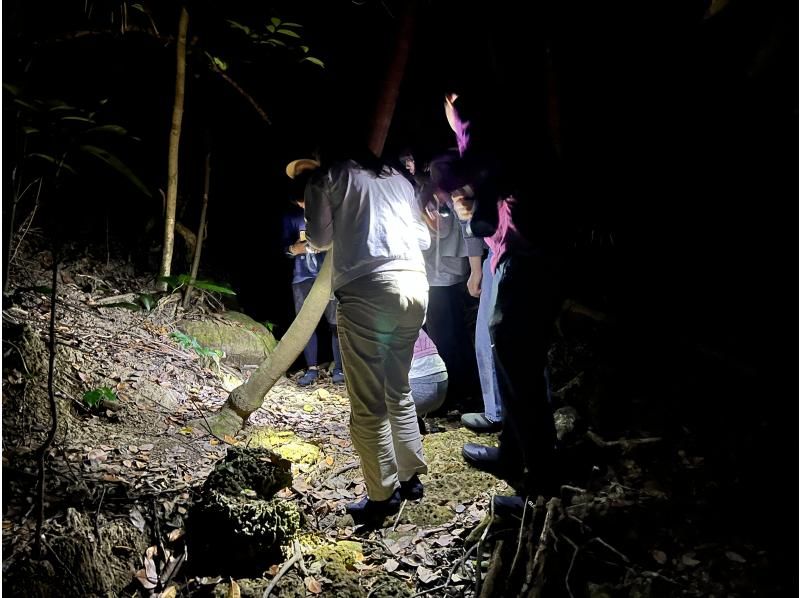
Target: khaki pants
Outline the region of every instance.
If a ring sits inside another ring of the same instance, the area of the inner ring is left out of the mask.
[[[414,401],[411,395],[408,376],[413,354],[413,347],[424,319],[427,304],[428,286],[424,273],[409,271],[387,271],[359,278],[335,291],[339,302],[337,315],[343,365],[351,407],[350,430],[353,443],[359,455],[369,498],[373,500],[384,500],[390,497],[401,481],[407,481],[416,473],[427,473],[427,466],[424,460]]]

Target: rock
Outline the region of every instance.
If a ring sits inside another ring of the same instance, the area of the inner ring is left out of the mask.
[[[248,316],[238,312],[229,311],[218,315],[214,319],[196,320],[184,320],[178,323],[178,327],[182,332],[195,338],[202,346],[223,351],[225,355],[223,361],[230,362],[238,366],[251,365],[258,365],[273,352],[277,345],[277,341],[268,329]]]
[[[167,411],[171,412],[177,409],[179,403],[177,393],[173,390],[169,388],[161,386],[147,379],[140,379],[137,384],[133,397],[134,401],[143,405],[143,407],[150,408],[157,406]]]

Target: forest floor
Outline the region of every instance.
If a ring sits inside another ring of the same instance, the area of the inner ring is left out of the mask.
[[[213,412],[254,370],[217,363],[181,346],[171,335],[181,314],[177,295],[165,295],[145,312],[101,305],[104,298],[143,291],[152,283],[121,263],[105,265],[86,255],[63,261],[59,275],[56,332],[58,344],[53,387],[59,422],[54,443],[47,454],[42,559],[32,559],[36,524],[37,451],[50,425],[47,385],[51,257],[45,250],[25,256],[3,305],[3,588],[13,596],[261,596],[275,578],[273,596],[383,596],[518,595],[501,589],[515,575],[528,596],[736,596],[780,594],[780,584],[770,575],[769,552],[734,533],[724,535],[702,526],[710,508],[703,496],[711,476],[689,442],[665,441],[654,428],[629,431],[628,437],[607,443],[601,430],[574,423],[589,420],[593,402],[585,397],[601,388],[590,383],[591,343],[562,339],[552,353],[561,430],[574,462],[573,479],[553,501],[535,500],[524,520],[496,521],[489,512],[491,495],[512,493],[505,483],[468,467],[459,456],[463,442],[496,442],[496,435],[478,436],[458,426],[458,413],[428,420],[424,446],[429,465],[423,501],[409,502],[379,530],[359,529],[344,512],[344,505],[364,495],[364,484],[348,431],[349,405],[344,385],[334,385],[325,375],[313,386],[301,389],[290,377],[279,380],[239,434],[218,439],[188,424]],[[195,559],[186,537],[193,532],[190,512],[207,477],[230,447],[268,447],[291,461],[292,482],[276,498],[295,503],[305,520],[298,540],[255,575],[235,576],[222,565],[231,546],[214,546],[213,554]],[[117,398],[92,406],[84,400],[85,393],[107,387]],[[289,570],[281,566],[298,558]]]

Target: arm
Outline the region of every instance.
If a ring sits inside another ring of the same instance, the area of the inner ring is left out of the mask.
[[[296,218],[291,214],[286,214],[283,219],[282,234],[282,247],[287,256],[293,257],[305,253],[305,242],[300,240],[299,228],[297,225]]]
[[[482,280],[482,267],[481,256],[470,256],[468,257],[470,268],[470,274],[467,283],[467,288],[470,295],[477,298],[480,297]]]
[[[328,186],[328,173],[324,175],[312,178],[307,184],[304,195],[305,202],[306,236],[309,245],[318,250],[326,250],[331,247],[333,240],[333,219]]]

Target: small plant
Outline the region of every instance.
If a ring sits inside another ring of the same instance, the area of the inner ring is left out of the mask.
[[[82,397],[83,401],[91,408],[97,408],[103,401],[112,402],[116,402],[118,398],[114,390],[104,386],[84,393]]]
[[[228,285],[207,280],[196,280],[191,284],[195,288],[228,295],[237,295]],[[192,277],[188,274],[159,277],[158,281],[167,283],[170,292],[174,292],[185,286],[190,284]]]
[[[192,350],[208,364],[214,362],[218,371],[220,367],[220,359],[224,356],[224,352],[218,349],[205,347],[198,342],[196,338],[176,330],[169,335],[182,347],[188,350]]]

